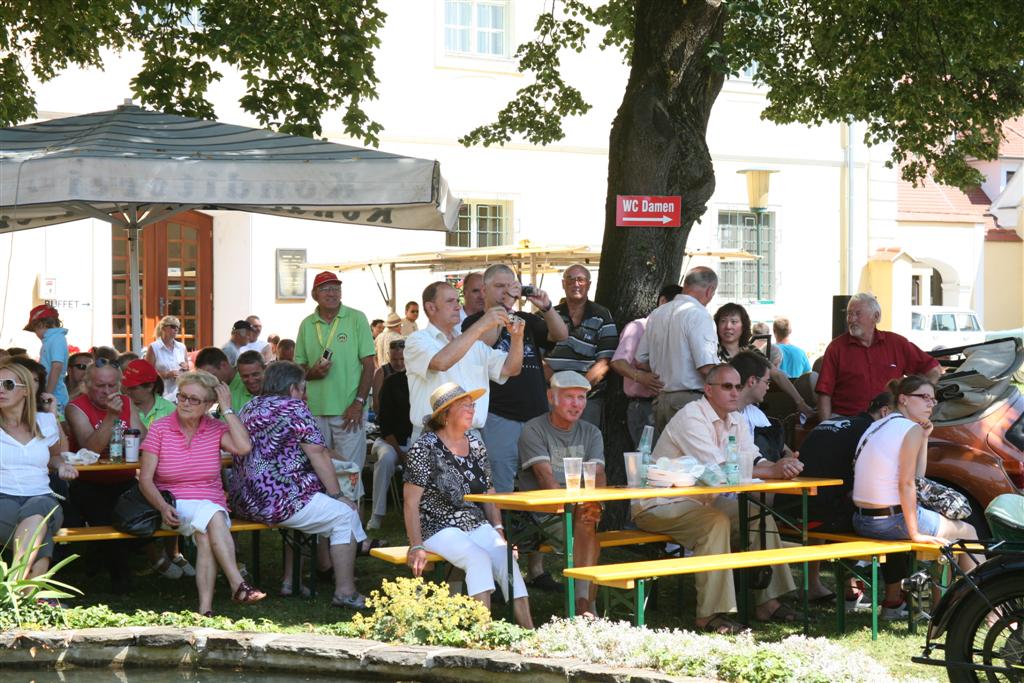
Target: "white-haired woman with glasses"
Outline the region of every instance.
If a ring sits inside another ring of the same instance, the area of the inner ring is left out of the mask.
[[[78,477],[75,468],[64,462],[60,455],[61,436],[54,415],[37,413],[33,379],[28,369],[15,363],[0,363],[0,545],[13,546],[15,564],[28,554],[26,578],[32,578],[47,571],[53,551],[53,536],[61,526],[63,518],[61,507],[50,487],[49,470],[56,471],[61,479],[69,480]],[[29,546],[34,535],[35,543]]]
[[[156,340],[146,348],[145,360],[155,367],[164,384],[163,396],[166,400],[175,402],[177,393],[177,376],[190,370],[186,346],[175,338],[181,330],[181,321],[175,316],[164,316],[156,326]]]
[[[426,563],[427,552],[434,552],[465,572],[467,593],[488,607],[496,582],[508,600],[508,571],[507,544],[499,513],[494,505],[469,503],[463,499],[466,494],[494,493],[489,462],[483,442],[470,432],[475,408],[474,403],[486,390],[480,389],[466,391],[457,384],[449,382],[438,387],[430,397],[432,414],[426,418],[426,431],[409,450],[404,478],[404,516],[410,547],[407,561],[415,576],[420,576]],[[533,628],[526,588],[517,564],[513,562],[513,607],[515,620],[521,627]]]
[[[212,599],[219,566],[227,578],[234,602],[245,604],[261,601],[266,595],[250,585],[241,575],[237,565],[225,493],[222,486],[220,453],[222,449],[236,456],[247,456],[252,446],[248,433],[238,417],[231,409],[231,396],[228,386],[209,373],[201,370],[179,375],[178,407],[173,414],[153,422],[141,447],[140,489],[152,506],[160,511],[166,525],[193,537],[197,548],[196,575],[200,614],[212,615]],[[215,400],[221,405],[225,423],[206,414]],[[173,506],[164,500],[160,491],[169,491],[176,498]]]

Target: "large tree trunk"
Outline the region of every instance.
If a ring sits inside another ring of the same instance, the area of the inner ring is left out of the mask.
[[[612,310],[620,330],[628,321],[646,316],[655,305],[657,292],[664,284],[678,282],[686,241],[692,224],[704,213],[715,186],[712,162],[705,138],[711,108],[722,86],[723,76],[711,69],[705,57],[708,44],[720,38],[726,14],[719,0],[636,0],[634,50],[629,82],[611,131],[605,228],[596,300]],[[616,195],[680,195],[682,199],[682,228],[621,228],[616,226]],[[606,405],[606,460],[610,482],[624,483],[623,450],[631,450],[625,423],[626,403],[618,376],[613,373]]]

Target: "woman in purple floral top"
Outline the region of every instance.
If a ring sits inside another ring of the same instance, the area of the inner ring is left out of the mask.
[[[305,373],[299,366],[286,360],[269,364],[265,372],[261,394],[250,401],[241,413],[242,422],[249,432],[253,447],[251,453],[243,458],[235,458],[234,475],[229,485],[229,498],[236,515],[253,520],[295,529],[304,533],[328,537],[335,578],[333,605],[361,609],[365,607],[364,597],[357,592],[354,580],[354,565],[358,543],[367,538],[352,502],[343,498],[332,461],[333,452],[328,448],[305,402]]]

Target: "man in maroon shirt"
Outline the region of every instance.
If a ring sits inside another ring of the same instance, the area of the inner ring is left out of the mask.
[[[935,383],[941,375],[941,369],[937,361],[898,333],[878,331],[877,325],[881,317],[881,309],[876,298],[869,293],[858,293],[851,298],[847,310],[848,331],[833,340],[826,349],[815,390],[818,394],[818,413],[824,420],[833,415],[852,416],[865,411],[872,398],[884,391],[889,380],[912,374],[922,374]]]

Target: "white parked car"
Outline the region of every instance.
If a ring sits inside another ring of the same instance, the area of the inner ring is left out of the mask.
[[[938,349],[958,347],[985,341],[986,335],[974,310],[940,306],[912,306],[910,332],[905,336],[925,351],[933,351]]]

